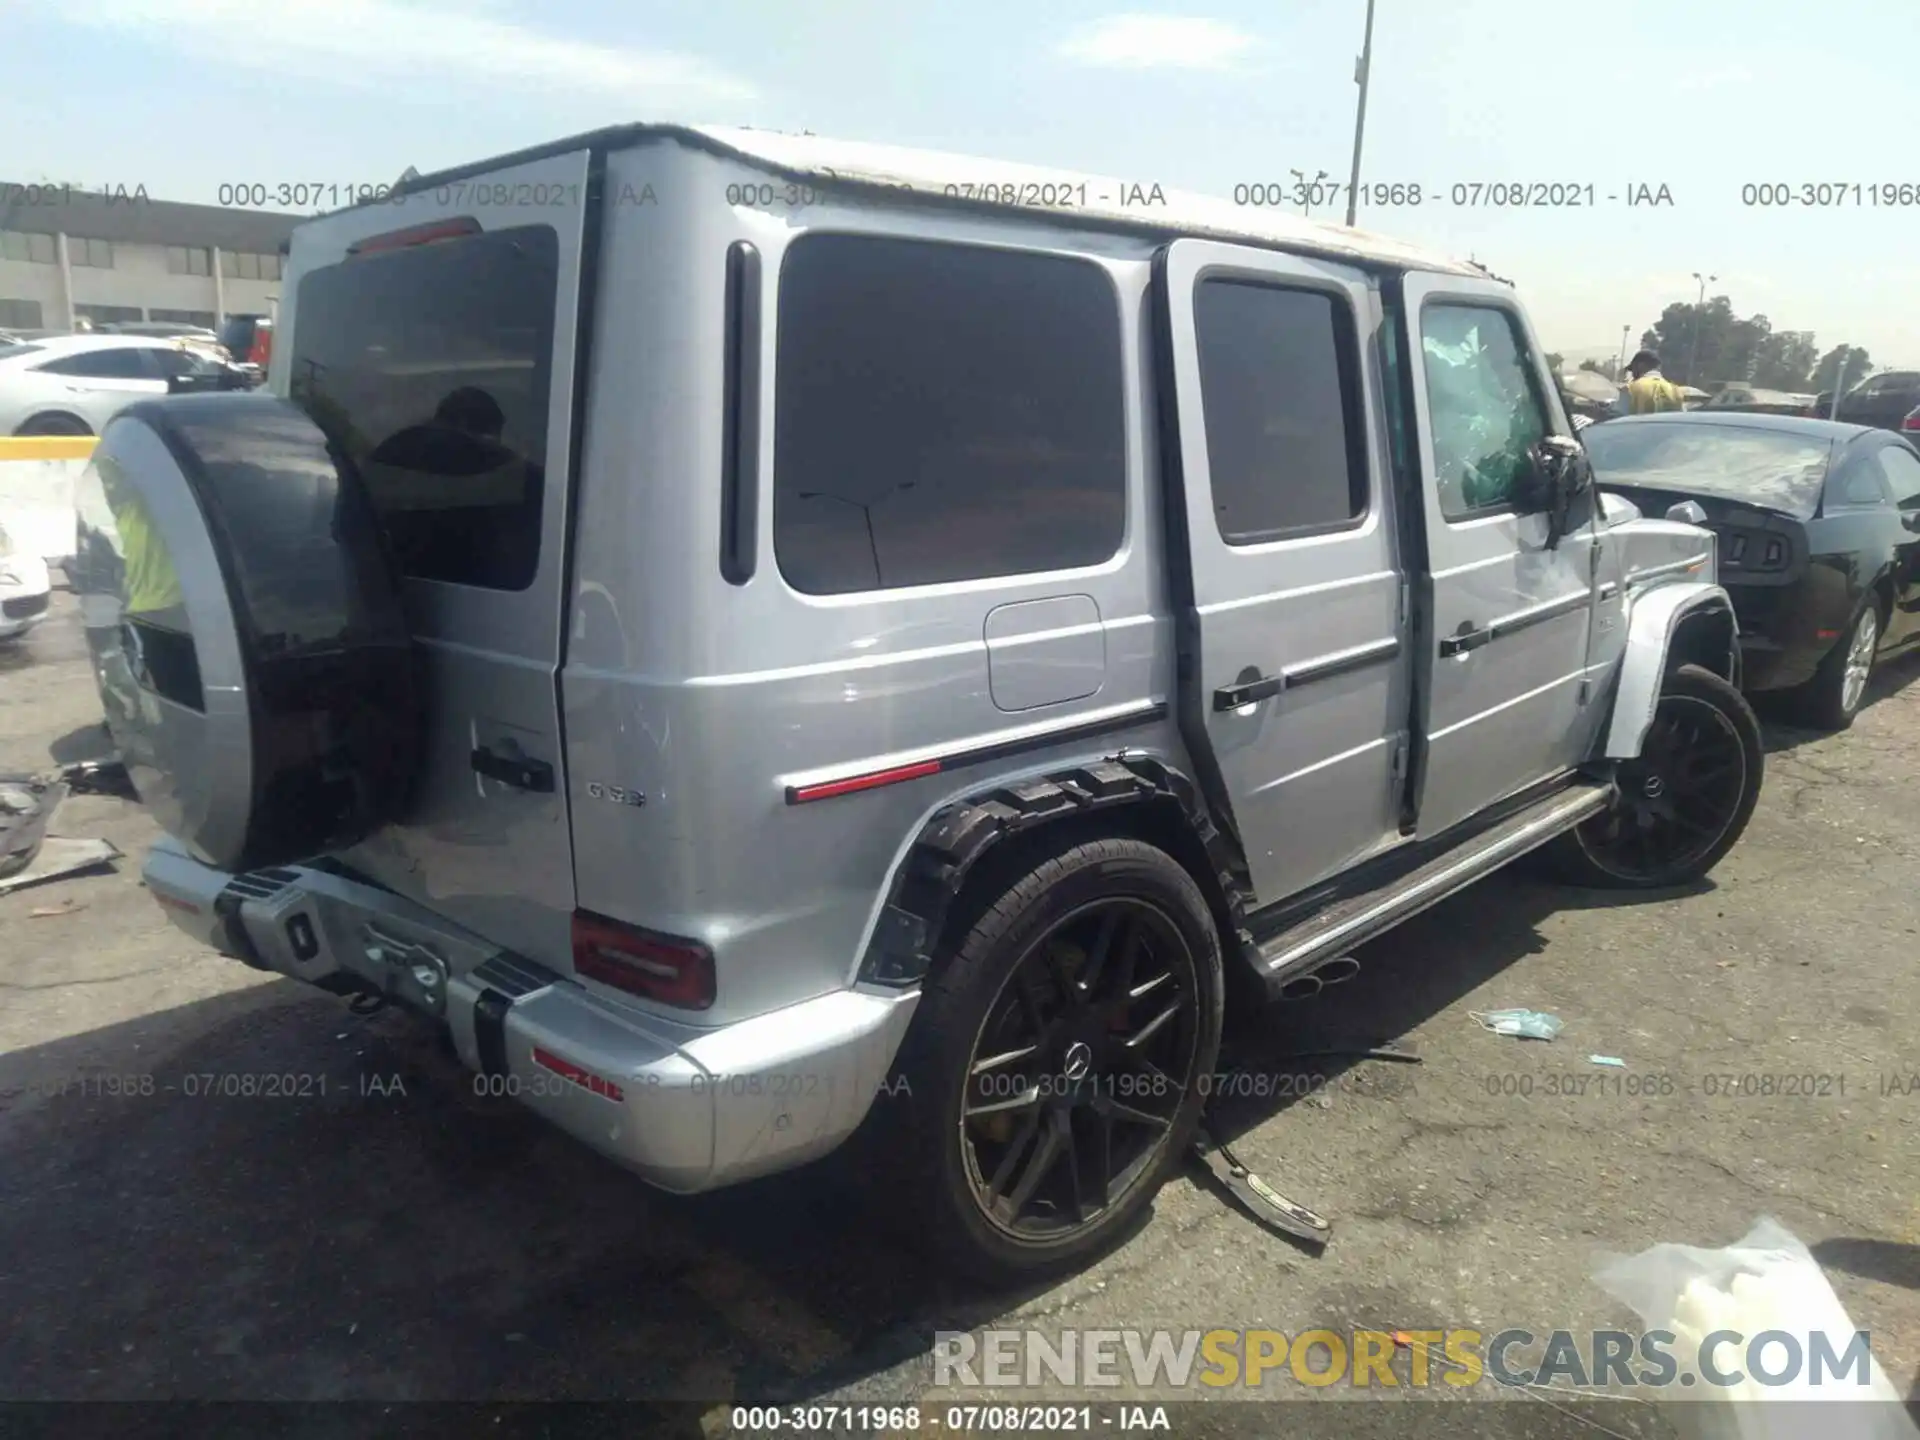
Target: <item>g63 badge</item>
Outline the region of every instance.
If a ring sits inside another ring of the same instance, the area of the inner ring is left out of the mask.
[[[646,802],[645,793],[635,788],[630,788],[605,784],[597,781],[591,781],[586,786],[587,794],[592,798],[635,807],[643,807]]]

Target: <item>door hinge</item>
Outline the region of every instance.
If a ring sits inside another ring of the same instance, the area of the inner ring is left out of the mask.
[[[1401,735],[1394,738],[1390,764],[1390,785],[1396,795],[1404,783],[1406,777],[1409,746],[1406,735]]]
[[[1590,558],[1590,577],[1597,577],[1602,557],[1603,542],[1597,538],[1591,542],[1589,554]]]
[[[1577,705],[1584,706],[1590,702],[1593,688],[1591,680],[1584,678],[1579,683],[1577,694]]]
[[[1403,578],[1399,585],[1397,602],[1396,631],[1404,631],[1408,623],[1411,609],[1411,579]]]

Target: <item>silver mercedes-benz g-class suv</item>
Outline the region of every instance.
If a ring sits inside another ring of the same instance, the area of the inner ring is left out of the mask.
[[[695,1192],[810,1161],[861,1131],[918,1231],[977,1276],[1024,1277],[1071,1266],[1127,1228],[1195,1132],[1229,997],[1255,1004],[1513,858],[1538,850],[1578,884],[1663,887],[1702,876],[1740,836],[1762,783],[1760,735],[1735,686],[1735,623],[1697,510],[1655,519],[1598,492],[1515,291],[1483,270],[1365,234],[1135,184],[801,136],[643,124],[425,177],[297,229],[266,390],[137,404],[106,428],[83,488],[76,569],[107,715],[143,800],[167,832],[144,878],[178,926],[245,962],[341,993],[403,1002],[445,1027],[466,1066],[661,1188]]]

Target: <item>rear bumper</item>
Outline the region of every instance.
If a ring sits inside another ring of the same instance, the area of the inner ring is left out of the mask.
[[[1853,603],[1844,578],[1824,567],[1816,567],[1805,576],[1785,585],[1742,584],[1739,580],[1723,577],[1722,582],[1732,601],[1739,626],[1742,661],[1742,688],[1752,692],[1790,688],[1809,681],[1845,626]]]
[[[1796,687],[1810,680],[1817,669],[1824,652],[1809,645],[1785,647],[1765,636],[1750,636],[1743,633],[1740,640],[1741,662],[1741,687],[1748,692],[1762,692]]]
[[[707,1190],[800,1164],[831,1151],[854,1131],[883,1087],[918,995],[862,989],[839,991],[729,1026],[700,1030],[610,1004],[571,980],[493,946],[399,896],[325,871],[296,866],[235,876],[202,865],[165,839],[151,851],[143,872],[146,884],[177,926],[197,939],[256,966],[340,992],[372,988],[444,1024],[483,1093],[509,1095],[655,1185],[681,1193]]]

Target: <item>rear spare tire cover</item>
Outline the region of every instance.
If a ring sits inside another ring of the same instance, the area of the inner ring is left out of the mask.
[[[108,723],[141,798],[162,826],[203,863],[231,871],[283,864],[354,844],[403,811],[421,744],[419,673],[397,581],[371,500],[305,413],[269,393],[189,395],[136,403],[110,421],[79,484],[74,581]]]

